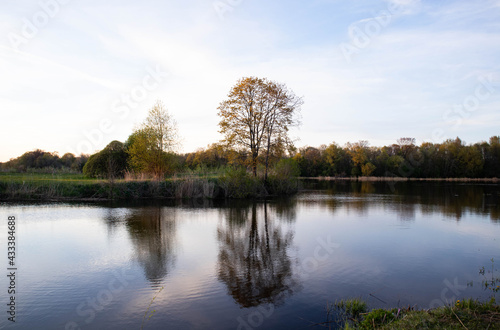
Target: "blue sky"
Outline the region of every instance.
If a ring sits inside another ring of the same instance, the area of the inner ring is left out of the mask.
[[[353,142],[364,139],[376,146],[391,144],[401,137],[414,137],[419,142],[438,142],[458,136],[468,143],[478,142],[500,133],[500,1],[351,0],[265,1],[258,0],[112,1],[41,0],[37,1],[3,1],[0,5],[0,80],[1,138],[0,162],[37,148],[49,151],[94,153],[113,140],[125,141],[136,125],[143,121],[155,100],[161,99],[177,122],[182,141],[179,152],[190,152],[219,140],[217,107],[239,78],[249,76],[258,76],[284,83],[305,100],[301,113],[302,126],[292,131],[298,146]]]

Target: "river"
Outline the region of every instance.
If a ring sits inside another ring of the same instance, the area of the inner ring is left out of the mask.
[[[341,299],[360,297],[372,308],[401,307],[433,308],[467,297],[488,300],[494,293],[481,285],[492,275],[500,278],[500,253],[500,186],[496,184],[466,184],[447,182],[405,182],[391,183],[310,181],[304,183],[304,190],[292,198],[254,201],[211,201],[205,200],[92,204],[84,203],[0,203],[0,245],[3,252],[0,301],[3,307],[0,328],[13,329],[163,329],[304,329],[327,320],[327,305]],[[8,217],[15,217],[15,238],[9,240]],[[15,258],[8,259],[8,241],[15,241]],[[14,318],[9,321],[9,310],[14,311]],[[14,296],[15,307],[8,306]]]

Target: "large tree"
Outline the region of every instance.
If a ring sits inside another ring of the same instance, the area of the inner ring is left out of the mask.
[[[218,108],[221,119],[219,123],[220,131],[225,137],[225,141],[228,145],[249,151],[253,175],[257,176],[257,162],[261,149],[265,150],[266,177],[270,153],[278,147],[283,146],[289,142],[288,133],[290,126],[298,123],[295,118],[303,102],[301,98],[297,96],[283,84],[256,77],[247,77],[239,80],[228,95],[228,99],[220,103]]]
[[[130,164],[134,170],[151,174],[158,179],[163,178],[169,167],[168,161],[170,152],[175,148],[178,143],[177,124],[171,115],[170,115],[161,101],[157,101],[153,107],[149,111],[148,116],[142,125],[134,131],[127,141],[127,146],[130,157]]]

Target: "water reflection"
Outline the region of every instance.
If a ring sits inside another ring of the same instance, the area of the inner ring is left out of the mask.
[[[111,238],[120,227],[122,225],[124,218],[126,218],[128,213],[128,209],[120,208],[109,207],[105,209],[105,213],[103,219],[107,229],[108,239]]]
[[[329,301],[352,297],[361,297],[370,303],[370,308],[407,306],[417,304],[418,308],[427,308],[435,301],[454,296],[489,300],[489,292],[483,291],[478,267],[491,265],[490,258],[499,259],[500,185],[465,185],[453,183],[367,183],[325,183],[326,191],[312,185],[309,190],[285,201],[255,202],[204,200],[147,202],[105,205],[7,205],[0,209],[4,218],[12,214],[19,214],[19,241],[23,250],[23,290],[19,290],[19,300],[25,304],[20,322],[21,328],[63,328],[66,321],[75,320],[85,328],[87,317],[93,312],[96,316],[87,327],[99,329],[111,328],[136,329],[159,285],[166,288],[151,307],[157,311],[146,326],[152,329],[172,328],[249,329],[262,320],[261,328],[307,328],[308,322],[299,325],[300,319],[321,322],[325,316],[324,305]],[[342,246],[323,260],[324,251],[320,251],[317,266],[306,262],[315,256],[318,237]],[[272,315],[260,312],[265,304],[281,305]],[[465,290],[450,292],[452,284]],[[0,224],[1,232],[7,233],[6,222]],[[0,328],[6,327],[8,322],[5,317],[0,323]],[[49,256],[41,264],[39,256]],[[182,241],[182,253],[177,249]],[[458,226],[453,219],[461,220]]]
[[[410,203],[412,202],[406,201],[401,201],[396,204],[395,205],[395,209],[398,219],[402,221],[415,221],[416,217],[416,210],[417,212],[416,202]]]
[[[223,220],[219,222],[217,230],[217,237],[219,244],[218,267],[218,279],[226,284],[229,293],[240,306],[245,308],[257,306],[263,304],[272,304],[279,305],[298,288],[298,281],[293,271],[292,260],[289,254],[293,241],[293,232],[286,222],[275,218],[277,208],[280,216],[288,213],[283,211],[281,206],[272,210],[267,203],[259,204],[254,203],[248,207],[230,207],[222,210]]]
[[[144,270],[145,277],[154,285],[158,285],[162,280],[174,266],[176,258],[176,212],[174,208],[169,208],[157,206],[149,206],[141,208],[134,208],[126,217],[126,227],[129,233],[133,245],[135,249],[135,258]]]
[[[360,215],[368,215],[370,208],[375,206],[390,207],[395,210],[401,220],[414,220],[417,212],[420,211],[423,215],[442,214],[460,221],[468,212],[489,216],[491,220],[496,222],[500,221],[500,184],[472,184],[452,182],[380,182],[306,181],[304,185],[308,190],[300,202],[307,205],[315,204],[335,212],[341,209],[348,212],[353,211]],[[315,195],[315,191],[321,191],[322,199]],[[324,198],[325,191],[330,198]]]

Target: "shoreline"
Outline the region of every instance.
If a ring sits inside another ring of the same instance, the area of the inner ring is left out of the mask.
[[[335,311],[338,313],[336,319],[331,319],[320,325],[331,324],[337,326],[334,328],[347,329],[500,329],[500,307],[493,296],[489,301],[481,302],[477,300],[468,298],[454,301],[451,304],[431,309],[417,309],[411,306],[404,308],[385,308],[368,310],[366,303],[360,299],[348,299],[329,305],[327,309],[329,314]]]
[[[169,178],[163,181],[143,180],[126,180],[122,179],[112,181],[100,179],[74,180],[76,179],[54,177],[50,179],[33,177],[20,180],[13,177],[3,176],[0,180],[0,202],[97,202],[139,200],[178,200],[201,199],[256,199],[291,196],[295,194],[301,190],[301,182],[306,180],[343,182],[427,182],[468,183],[485,183],[496,184],[500,183],[499,178],[418,178],[384,177],[301,177],[294,179],[276,179],[265,182],[261,179],[248,176],[231,178],[217,177],[200,177],[194,176]]]
[[[0,179],[0,202],[99,202],[137,200],[188,200],[205,199],[212,200],[235,199],[255,199],[279,197],[293,195],[299,191],[299,181],[294,179],[272,180],[265,182],[261,179],[248,177],[232,179],[220,178],[187,177],[168,179],[163,181],[143,180],[122,180],[108,181],[100,180],[74,181],[61,179],[45,180],[10,180],[6,178]]]
[[[421,178],[399,177],[372,177],[374,176],[366,177],[334,177],[321,176],[317,177],[299,177],[298,180],[307,180],[330,181],[348,181],[371,182],[406,182],[410,181],[415,182],[454,182],[489,183],[500,183],[500,179],[495,177],[496,178]]]

